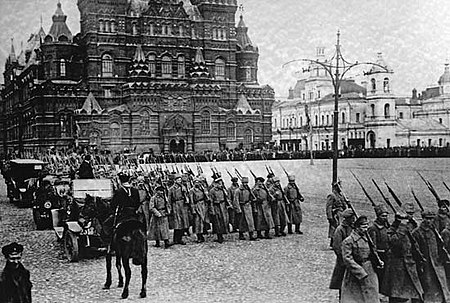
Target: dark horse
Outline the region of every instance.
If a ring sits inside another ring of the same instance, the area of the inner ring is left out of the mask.
[[[118,271],[119,280],[118,287],[123,287],[122,298],[124,299],[128,297],[129,291],[129,285],[131,277],[131,270],[129,260],[132,259],[133,265],[141,265],[141,270],[142,286],[140,294],[141,299],[146,297],[146,284],[148,271],[147,266],[147,253],[148,249],[147,245],[147,241],[144,224],[137,220],[131,219],[119,223],[112,233],[112,238],[110,247],[106,255],[106,262],[107,276],[103,289],[109,289],[112,282],[111,268],[112,264],[112,253],[114,250],[116,257],[116,267]],[[123,264],[125,275],[125,284],[124,286],[121,268]]]

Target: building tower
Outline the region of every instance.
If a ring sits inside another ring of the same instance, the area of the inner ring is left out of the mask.
[[[439,79],[438,83],[439,85],[439,91],[440,95],[450,95],[450,76],[449,63],[446,63],[445,66],[444,72]]]
[[[243,15],[240,15],[240,20],[236,29],[237,49],[236,57],[237,65],[237,81],[245,83],[253,83],[257,84],[258,82],[257,76],[259,52],[258,47],[254,45],[248,35],[248,28],[245,24],[243,19]]]

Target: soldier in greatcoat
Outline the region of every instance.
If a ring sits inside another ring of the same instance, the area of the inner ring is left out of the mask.
[[[380,292],[388,297],[390,303],[395,303],[406,302],[413,299],[413,302],[422,302],[423,298],[423,289],[419,279],[418,268],[422,269],[422,263],[426,261],[421,253],[417,243],[412,236],[408,226],[408,222],[409,218],[400,214],[396,214],[396,218],[388,230],[389,251],[389,255],[385,264],[385,272],[383,281],[380,287]]]
[[[235,204],[238,204],[240,206],[238,211],[240,219],[239,226],[239,240],[245,240],[244,232],[248,232],[250,240],[256,240],[256,237],[254,237],[254,233],[255,229],[254,224],[252,206],[252,201],[254,197],[252,192],[248,185],[248,177],[242,177],[241,184],[239,188],[235,192],[234,196]]]
[[[433,224],[439,232],[443,232],[442,231],[450,222],[450,214],[449,209],[450,205],[450,201],[443,199],[445,200],[439,200],[438,203],[439,210],[438,208],[438,213],[435,218]]]
[[[223,243],[224,241],[223,235],[228,233],[228,226],[229,222],[228,217],[228,212],[227,208],[232,204],[229,204],[228,197],[225,189],[222,184],[222,178],[218,178],[214,180],[213,186],[209,192],[209,194],[211,201],[210,209],[211,219],[213,226],[213,233],[217,234],[217,243]]]
[[[280,180],[278,177],[274,177],[272,186],[269,189],[274,199],[271,204],[272,210],[272,214],[275,227],[275,236],[277,237],[282,236],[286,236],[286,233],[284,231],[288,223],[290,223],[289,218],[287,214],[286,207],[286,200],[282,189],[280,184]]]
[[[150,199],[148,207],[152,215],[149,221],[148,226],[148,239],[156,241],[155,247],[160,247],[160,241],[162,240],[164,243],[166,248],[170,247],[169,240],[169,227],[168,216],[171,210],[170,205],[165,196],[164,189],[162,186],[157,186],[155,189],[155,195]]]
[[[448,288],[444,264],[447,260],[438,242],[437,231],[433,224],[436,214],[432,211],[426,210],[421,213],[423,219],[418,228],[415,229],[412,234],[414,238],[417,242],[421,253],[422,253],[426,260],[423,265],[423,270],[420,276],[421,283],[424,291],[424,302],[450,302],[450,294]]]
[[[335,231],[333,235],[333,250],[336,255],[336,261],[332,275],[329,288],[332,289],[339,289],[339,296],[341,296],[341,289],[342,283],[344,276],[345,271],[345,267],[342,256],[342,244],[343,240],[347,238],[350,234],[352,230],[352,226],[355,220],[355,215],[351,209],[346,209],[342,214],[342,218],[341,222]]]
[[[360,216],[355,222],[354,226],[355,228],[347,238],[342,242],[342,257],[346,269],[341,291],[341,302],[350,303],[379,303],[378,290],[379,292],[378,279],[369,256],[371,252],[367,236],[367,232],[369,224],[368,220],[366,216]]]
[[[326,210],[326,214],[329,225],[328,234],[328,238],[330,238],[330,247],[333,247],[333,235],[336,229],[340,223],[342,219],[342,213],[347,207],[345,202],[343,198],[340,194],[340,192],[338,184],[332,184],[332,193],[327,196]]]
[[[295,175],[288,175],[288,184],[284,190],[286,196],[290,203],[287,207],[287,212],[289,219],[290,223],[288,223],[288,233],[292,235],[292,225],[295,224],[295,232],[298,234],[302,234],[304,233],[300,230],[300,226],[303,218],[302,213],[302,209],[300,203],[304,201],[304,197],[301,194],[295,182]]]
[[[232,205],[232,207],[228,209],[229,219],[229,221],[232,227],[231,231],[234,232],[238,230],[239,220],[239,204],[236,204],[235,201],[234,195],[236,190],[239,188],[238,179],[237,177],[232,177],[231,180],[231,184],[229,188],[227,189],[228,195],[229,200]]]
[[[262,231],[264,231],[264,238],[269,239],[271,238],[269,234],[270,229],[274,228],[274,222],[272,216],[271,201],[272,199],[268,190],[264,185],[264,178],[258,176],[255,180],[255,185],[253,189],[253,193],[256,198],[254,206],[257,211],[254,211],[255,215],[255,225],[257,232],[259,238],[263,238]]]
[[[205,225],[208,209],[209,199],[208,194],[206,190],[203,186],[201,180],[198,178],[194,178],[194,185],[189,192],[190,196],[191,205],[191,209],[193,217],[193,231],[197,236],[197,242],[201,243],[205,241],[204,236],[204,231]]]
[[[387,207],[383,204],[377,204],[374,208],[376,214],[376,218],[373,222],[371,226],[369,227],[368,232],[373,242],[379,256],[384,263],[386,263],[388,255],[389,244],[388,233],[389,224],[388,219],[388,212]],[[384,268],[375,268],[376,272],[378,276],[379,285],[381,286],[383,280],[384,274]]]
[[[182,185],[181,175],[177,174],[174,177],[174,184],[169,188],[168,197],[171,210],[171,214],[173,219],[173,230],[174,228],[173,243],[175,244],[186,245],[182,238],[185,231],[189,229],[189,201],[187,189]]]

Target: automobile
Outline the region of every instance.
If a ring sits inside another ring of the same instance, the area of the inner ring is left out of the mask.
[[[27,207],[31,206],[38,183],[39,178],[41,178],[45,171],[46,162],[33,159],[15,159],[9,161],[9,166],[8,170],[5,174],[5,179],[7,187],[7,196],[12,203],[16,203],[20,206]]]

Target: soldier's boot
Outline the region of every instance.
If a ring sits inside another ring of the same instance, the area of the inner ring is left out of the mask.
[[[239,240],[245,240],[245,236],[244,236],[243,232],[239,232]]]
[[[280,237],[281,236],[280,233],[280,227],[279,226],[275,226],[275,232],[274,236],[276,237]]]
[[[221,243],[225,242],[224,241],[223,234],[217,234],[217,238],[216,242]]]
[[[156,240],[156,242],[154,246],[155,247],[160,247],[161,245],[160,246],[160,241],[158,240]]]
[[[295,232],[298,234],[303,234],[302,230],[301,232],[300,229],[300,224],[296,224],[295,227]]]
[[[198,235],[197,233],[197,243],[201,243],[206,241],[205,240],[203,234],[199,233]]]
[[[164,240],[164,248],[166,249],[172,246],[172,244],[170,244],[168,239]]]
[[[288,226],[288,234],[293,234],[292,229],[292,224],[290,223],[286,226]]]
[[[286,233],[284,231],[286,227],[287,226],[284,225],[280,226],[280,236],[286,236]]]
[[[257,238],[262,239],[263,239],[262,232],[261,231],[257,231]]]
[[[265,230],[265,233],[264,238],[267,239],[272,239],[272,238],[269,233],[269,230]]]
[[[254,241],[258,240],[257,237],[255,237],[253,232],[249,232],[249,239],[250,241]]]

